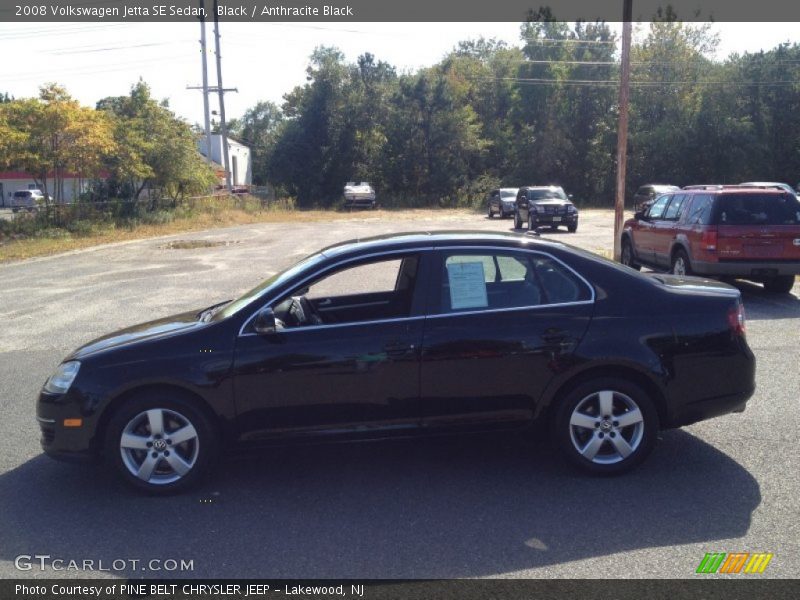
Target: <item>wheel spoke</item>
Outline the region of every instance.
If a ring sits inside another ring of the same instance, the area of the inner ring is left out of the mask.
[[[590,440],[584,447],[581,451],[581,454],[586,458],[590,460],[594,459],[605,440],[601,438],[595,433]]]
[[[576,411],[572,415],[570,421],[570,425],[590,429],[594,429],[596,425],[596,418],[590,416],[580,412]]]
[[[643,421],[643,416],[639,409],[632,409],[627,412],[613,418],[619,423],[618,427],[621,428],[629,426],[634,425]]]
[[[136,474],[139,478],[145,481],[149,481],[150,478],[158,463],[160,459],[158,457],[154,458],[149,452],[147,456],[142,464]]]
[[[633,450],[629,444],[622,436],[618,434],[614,437],[610,437],[609,439],[612,444],[623,458],[627,458],[631,454]]]
[[[613,392],[606,390],[598,393],[599,400],[599,404],[600,416],[609,416],[612,414],[613,406]]]
[[[120,442],[120,446],[124,448],[140,450],[148,450],[147,442],[149,441],[149,437],[136,435],[131,433],[123,433]]]
[[[161,409],[152,409],[147,411],[147,416],[151,435],[163,434],[164,430],[163,419],[163,413]]]
[[[197,433],[195,429],[191,424],[187,424],[187,425],[167,435],[174,446],[184,442],[197,438]]]
[[[181,457],[176,452],[172,451],[164,458],[167,462],[178,475],[183,476],[191,469],[191,465],[188,463]]]

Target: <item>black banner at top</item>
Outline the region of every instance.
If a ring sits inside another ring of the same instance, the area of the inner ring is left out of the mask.
[[[216,11],[219,20],[247,22],[520,22],[541,9],[548,9],[555,19],[564,21],[597,20],[617,22],[622,20],[623,0],[476,0],[220,0],[216,3],[210,0],[0,0],[0,22],[175,22],[196,20],[200,15],[212,20]],[[671,15],[682,21],[746,22],[751,21],[800,21],[800,3],[786,0],[760,0],[756,2],[741,2],[730,0],[633,0],[633,21],[649,21]]]

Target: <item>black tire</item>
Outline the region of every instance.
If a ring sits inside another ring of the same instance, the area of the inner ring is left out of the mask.
[[[529,213],[528,218],[528,230],[531,231],[535,231],[537,230],[537,226],[536,221],[533,216],[533,213]]]
[[[107,464],[131,486],[154,495],[164,495],[184,491],[199,483],[212,468],[217,458],[219,447],[218,433],[212,423],[202,410],[190,399],[178,394],[157,390],[131,398],[115,412],[108,425],[105,438],[104,457]],[[148,449],[122,449],[122,433],[150,440]],[[156,441],[150,435],[150,414],[159,411],[163,423],[162,434],[155,434]],[[195,437],[176,444],[169,436],[185,430],[187,424],[194,428]],[[147,480],[136,476],[132,470],[137,464],[143,466],[145,462],[155,465]],[[186,472],[180,475],[169,463],[179,457],[183,462],[182,469],[191,463]],[[153,443],[163,442],[164,448],[156,453]]]
[[[494,214],[493,213],[491,204],[489,204],[488,209],[488,218],[493,218]]]
[[[568,232],[571,233],[576,233],[578,227],[577,224],[572,224],[574,225],[568,225]]]
[[[673,274],[685,276],[689,276],[693,275],[690,259],[685,251],[681,249],[679,249],[673,253],[671,261],[671,267],[670,272]],[[676,268],[679,271],[684,271],[682,272],[676,272]]]
[[[601,377],[580,384],[570,390],[558,403],[553,421],[552,435],[555,442],[570,462],[585,471],[600,475],[618,475],[631,470],[643,462],[653,449],[659,429],[658,413],[653,402],[642,388],[630,381],[614,377]],[[588,415],[585,410],[600,410],[600,397],[608,398],[607,394],[611,394],[612,411],[610,415]],[[575,412],[581,413],[575,418],[586,419],[587,427],[570,423]],[[632,425],[620,424],[619,418],[628,415]],[[582,447],[586,455],[597,452],[591,460],[578,449]],[[624,448],[624,452],[630,451],[625,457],[618,447]]]
[[[633,247],[629,239],[627,237],[622,239],[620,263],[635,270],[640,270],[641,266],[635,262],[634,258]]]
[[[519,213],[515,211],[514,216],[514,225],[515,229],[521,229],[523,225]]]
[[[795,282],[795,275],[787,275],[785,276],[777,276],[769,279],[764,282],[764,287],[767,292],[781,294],[785,294],[790,293],[794,286]]]

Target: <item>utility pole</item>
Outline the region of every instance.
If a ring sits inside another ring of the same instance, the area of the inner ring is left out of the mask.
[[[226,187],[229,194],[232,190],[232,186],[227,135],[227,128],[224,104],[224,95],[225,91],[223,87],[221,64],[220,39],[219,29],[218,6],[218,0],[214,0],[213,4],[214,18],[214,25],[216,56],[217,78],[218,83],[217,88],[219,96],[220,118],[220,130],[222,138],[222,144],[225,174],[226,180]]]
[[[212,163],[211,152],[211,138],[210,115],[208,95],[209,91],[208,82],[207,59],[206,33],[205,20],[205,0],[199,0],[201,33],[201,39],[200,39],[202,59],[202,86],[204,109],[204,122],[206,145],[206,157],[208,162]]]
[[[614,231],[614,260],[619,261],[621,256],[621,234],[624,218],[624,208],[626,181],[626,172],[628,129],[629,99],[630,67],[630,55],[632,20],[632,0],[623,0],[623,23],[621,61],[621,72],[618,104],[619,108],[618,125],[616,186]]]

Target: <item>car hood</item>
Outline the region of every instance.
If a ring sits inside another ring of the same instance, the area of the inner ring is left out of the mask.
[[[540,206],[567,206],[572,204],[571,200],[555,199],[545,199],[541,200],[534,200],[530,203]]]
[[[66,360],[79,360],[88,356],[102,351],[125,346],[147,340],[151,340],[166,337],[207,326],[207,323],[200,321],[198,317],[201,310],[197,310],[179,314],[125,328],[98,338],[76,349]]]

